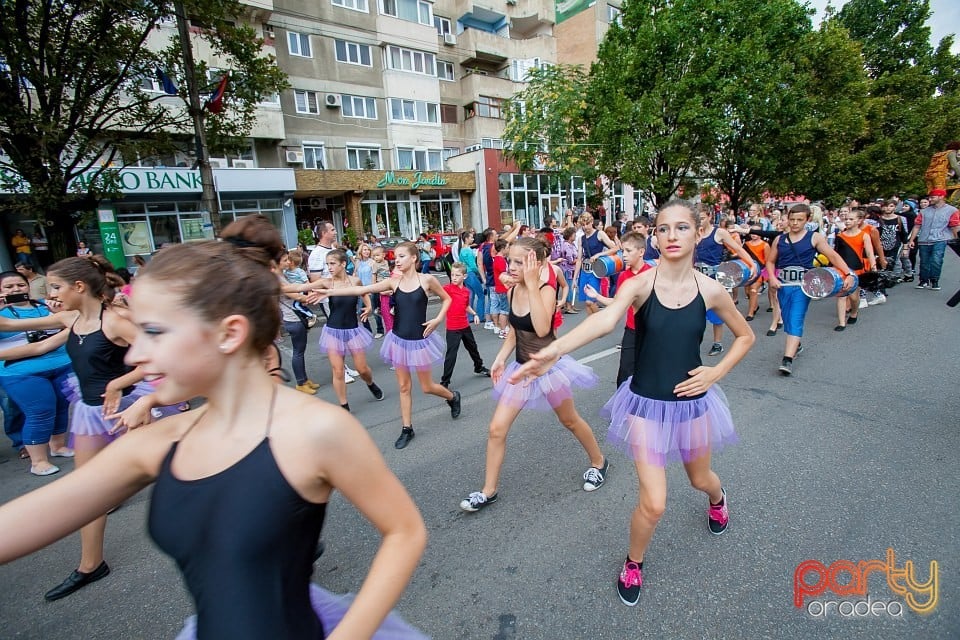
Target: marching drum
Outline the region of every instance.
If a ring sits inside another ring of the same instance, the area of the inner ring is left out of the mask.
[[[855,291],[859,285],[859,280],[856,274],[852,274],[855,283],[846,291],[842,291],[845,277],[838,270],[832,267],[822,267],[807,270],[803,275],[801,286],[804,293],[809,297],[816,300],[834,296],[839,297],[844,297]]]

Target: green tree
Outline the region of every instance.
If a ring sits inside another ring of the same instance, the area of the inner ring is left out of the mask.
[[[107,3],[96,0],[24,0],[0,3],[0,55],[6,65],[0,73],[0,144],[10,161],[0,161],[4,187],[15,194],[2,203],[3,208],[39,212],[54,223],[53,245],[62,255],[73,220],[93,208],[100,198],[116,194],[115,167],[134,158],[166,153],[194,139],[193,119],[197,114],[187,106],[187,86],[180,80],[191,72],[204,80],[198,91],[210,94],[216,82],[206,82],[206,62],[198,61],[195,69],[185,69],[183,44],[171,21],[175,3],[168,0],[125,0]],[[191,47],[203,47],[219,58],[221,71],[231,73],[224,109],[220,114],[203,113],[200,118],[211,151],[227,150],[250,132],[258,100],[287,86],[284,76],[271,57],[262,54],[262,42],[251,27],[243,25],[244,7],[234,0],[189,0],[181,3],[191,21]],[[157,77],[158,68],[178,83],[177,97],[144,90],[143,81]]]
[[[505,111],[506,124],[503,137],[508,144],[504,154],[515,161],[522,172],[540,169],[555,172],[566,193],[568,205],[572,203],[571,180],[573,176],[591,177],[595,175],[596,155],[588,142],[589,128],[586,116],[587,106],[585,98],[588,77],[578,65],[556,65],[543,68],[534,68],[529,71],[528,85],[508,102]]]

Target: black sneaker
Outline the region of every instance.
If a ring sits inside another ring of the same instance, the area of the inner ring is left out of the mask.
[[[415,436],[415,434],[412,427],[403,427],[400,435],[395,442],[395,448],[399,450],[405,448]]]
[[[619,596],[622,602],[628,606],[634,606],[639,602],[642,583],[642,570],[639,564],[628,559],[624,565],[617,581],[617,587]]]
[[[930,290],[935,291],[940,291],[941,287],[938,281],[931,281],[930,286]]]
[[[497,493],[488,496],[481,492],[471,492],[468,497],[460,502],[460,508],[465,511],[470,512],[476,512],[496,502],[498,497]]]
[[[723,353],[724,349],[723,345],[721,343],[715,342],[708,353],[708,356],[717,356]]]
[[[928,288],[928,285],[926,281],[922,280],[915,286],[915,288],[920,289],[924,289]]]
[[[914,282],[915,278],[913,275],[907,275],[902,278],[902,282],[905,283]]]
[[[604,483],[609,467],[609,459],[605,457],[602,468],[590,467],[583,475],[584,484],[583,485],[583,490],[589,492],[599,489]]]
[[[485,377],[490,377],[490,370],[485,367],[481,366],[480,368],[474,370],[474,374]]]
[[[368,388],[375,399],[379,401],[383,400],[384,394],[380,387],[375,383],[368,384]]]
[[[784,359],[778,370],[784,376],[788,376],[792,375],[792,361]]]
[[[455,419],[459,417],[461,413],[461,395],[459,391],[453,391],[453,397],[447,401],[451,411],[451,417]]]

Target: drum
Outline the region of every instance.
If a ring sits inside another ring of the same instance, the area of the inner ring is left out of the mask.
[[[694,262],[694,268],[698,271],[711,278],[715,278],[717,271],[718,266],[704,263],[700,262]]]
[[[737,259],[723,262],[717,267],[716,280],[727,289],[733,289],[751,284],[759,277],[759,267],[752,276],[751,273],[751,265],[741,260]]]
[[[808,269],[803,277],[801,288],[808,297],[817,300],[833,296],[840,297],[846,296],[856,290],[859,285],[859,279],[853,274],[854,283],[849,290],[842,292],[844,278],[838,270],[832,267]]]
[[[620,253],[613,255],[607,255],[601,256],[595,259],[593,265],[593,272],[597,277],[602,278],[615,275],[624,270],[625,266],[625,261]]]

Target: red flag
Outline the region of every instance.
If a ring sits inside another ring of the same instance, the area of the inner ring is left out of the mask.
[[[223,100],[229,77],[228,73],[224,73],[220,80],[216,89],[206,103],[206,107],[208,111],[219,114],[223,109]]]

